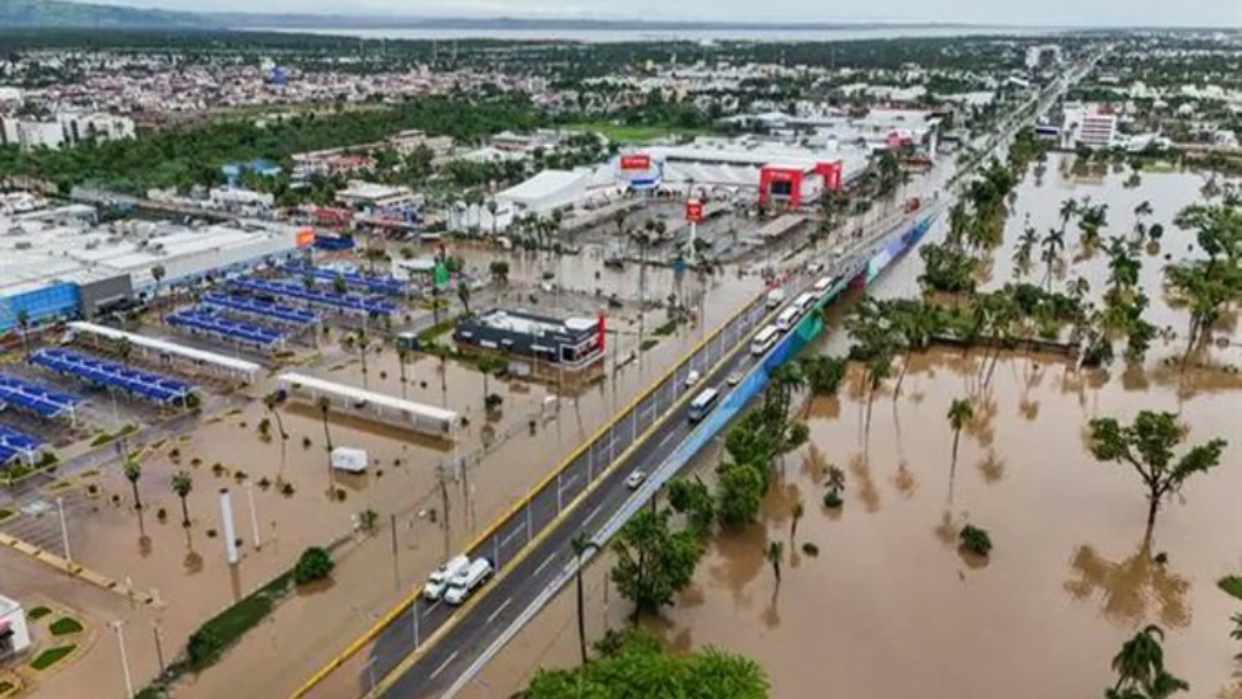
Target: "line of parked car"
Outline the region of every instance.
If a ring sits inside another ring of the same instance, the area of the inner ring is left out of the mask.
[[[465,554],[461,554],[444,563],[431,573],[423,588],[422,596],[429,601],[443,600],[450,605],[457,606],[463,603],[478,589],[484,585],[494,572],[493,562],[484,557],[472,559]]]

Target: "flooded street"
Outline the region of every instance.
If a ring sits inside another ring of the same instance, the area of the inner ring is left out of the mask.
[[[1064,179],[1054,155],[1041,185],[1030,175],[1022,185],[986,290],[1010,281],[1014,242],[1026,219],[1042,234],[1059,223],[1060,201],[1071,196],[1109,204],[1109,224],[1102,237],[1130,235],[1137,204],[1148,200],[1166,232],[1159,251],[1144,251],[1141,282],[1152,299],[1149,321],[1172,332],[1149,351],[1145,367],[1127,367],[1120,360],[1107,371],[1078,372],[1062,358],[1002,354],[988,392],[978,395],[979,353],[937,350],[913,358],[900,396],[893,400],[891,379],[875,396],[870,434],[864,433],[865,396],[857,366],[839,398],[794,401],[811,426],[811,443],[785,458],[765,502],[761,525],[714,537],[689,589],[661,619],[643,621],[676,648],[720,647],[757,659],[772,678],[772,697],[833,696],[1012,697],[1016,699],[1099,696],[1116,678],[1108,665],[1122,643],[1148,623],[1164,627],[1166,666],[1190,683],[1192,697],[1239,697],[1230,618],[1239,604],[1216,587],[1218,577],[1242,571],[1236,532],[1242,521],[1235,494],[1242,491],[1242,442],[1234,437],[1240,381],[1235,370],[1187,370],[1166,363],[1184,350],[1185,311],[1170,308],[1159,285],[1167,251],[1175,262],[1194,239],[1170,223],[1181,207],[1200,201],[1198,174],[1144,173],[1142,188],[1125,189],[1121,173],[1083,184]],[[1219,469],[1193,479],[1161,512],[1151,541],[1145,541],[1146,491],[1130,467],[1096,462],[1084,443],[1090,418],[1114,416],[1126,423],[1142,409],[1175,412],[1190,431],[1178,453],[1218,436],[1230,440]],[[525,686],[537,666],[577,663],[572,585],[491,664],[463,697],[505,697]],[[624,624],[628,606],[606,582],[608,562],[595,561],[586,572],[588,638]],[[875,296],[898,297],[917,293],[922,260],[912,253],[875,284]],[[1053,288],[1078,275],[1088,278],[1097,300],[1107,284],[1108,258],[1102,252],[1061,269]],[[953,433],[946,415],[952,400],[974,395],[976,418],[963,432],[956,468],[952,463]],[[967,523],[988,529],[995,547],[987,560],[974,559],[958,551],[957,532]],[[847,474],[844,509],[831,511],[822,506],[828,465],[837,465]],[[843,352],[849,345],[836,308],[827,337],[807,352]],[[780,589],[764,553],[770,539],[786,542]],[[720,450],[707,449],[688,470],[712,481]],[[1211,351],[1216,364],[1237,363],[1236,346]],[[1078,232],[1071,222],[1065,257],[1079,257]],[[791,511],[798,500],[807,508],[791,541]],[[928,237],[935,241],[945,234],[943,218]]]

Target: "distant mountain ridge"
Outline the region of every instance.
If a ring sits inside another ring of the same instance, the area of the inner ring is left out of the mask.
[[[62,0],[0,0],[0,28],[198,29],[207,30],[273,28],[288,29],[430,29],[588,31],[658,31],[759,30],[772,31],[934,27],[943,28],[976,28],[989,26],[948,23],[838,23],[675,21],[609,20],[563,18],[477,17],[422,17],[411,15],[326,15],[299,13],[210,13],[182,12],[69,2]]]
[[[66,2],[58,0],[0,0],[0,29],[19,28],[80,28],[127,29],[209,28],[213,26],[210,19],[191,13]]]

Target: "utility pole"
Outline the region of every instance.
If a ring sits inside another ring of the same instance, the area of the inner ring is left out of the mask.
[[[114,620],[111,625],[117,636],[126,690],[126,698],[133,699],[134,693],[132,680],[123,633],[123,621],[119,620]]]
[[[66,560],[72,565],[72,559],[65,515],[62,497],[57,497],[57,504],[61,528],[63,550]]]
[[[165,670],[165,665],[162,648],[162,634],[158,622],[152,622],[152,628],[158,665],[161,676]]]

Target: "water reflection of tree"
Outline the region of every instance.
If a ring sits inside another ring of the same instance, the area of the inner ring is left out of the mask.
[[[736,605],[740,607],[749,607],[752,599],[746,588],[767,564],[763,554],[766,547],[767,536],[763,526],[748,526],[742,531],[723,537],[717,537],[715,544],[718,563],[712,565],[709,569],[711,576],[731,593]]]
[[[1178,628],[1187,626],[1191,620],[1191,610],[1185,598],[1190,588],[1190,581],[1170,571],[1167,563],[1161,563],[1152,556],[1150,538],[1145,538],[1135,553],[1123,560],[1114,562],[1103,557],[1088,545],[1080,546],[1071,559],[1071,569],[1074,577],[1064,584],[1064,589],[1081,602],[1098,594],[1102,595],[1102,611],[1107,619],[1115,622],[1135,626],[1151,619],[1153,613],[1164,626]]]
[[[1003,479],[1004,475],[1005,461],[993,450],[989,450],[987,456],[978,463],[978,468],[986,484],[992,485]]]
[[[858,497],[863,503],[867,512],[873,513],[879,510],[881,505],[880,492],[871,473],[868,460],[862,453],[856,453],[850,457],[849,468],[857,487]]]

